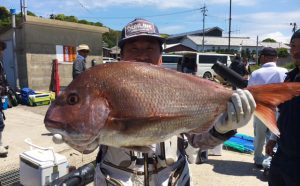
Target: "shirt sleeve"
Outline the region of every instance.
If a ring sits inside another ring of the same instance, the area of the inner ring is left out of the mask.
[[[73,74],[73,79],[79,75],[79,74],[83,72],[83,66],[82,61],[77,59],[73,64],[73,69],[72,76]]]
[[[201,148],[201,150],[205,150],[213,148],[218,145],[229,139],[231,137],[236,134],[236,130],[233,130],[223,134],[217,132],[214,127],[207,132],[199,134],[187,133],[185,134],[188,140],[189,144],[195,148]]]

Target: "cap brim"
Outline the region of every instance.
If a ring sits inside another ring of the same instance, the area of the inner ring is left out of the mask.
[[[135,38],[142,37],[146,37],[155,39],[159,41],[161,45],[162,44],[165,42],[165,38],[163,38],[160,36],[151,35],[147,34],[142,34],[135,36],[131,36],[119,41],[118,44],[118,45],[121,49],[122,47],[126,41],[128,41]]]

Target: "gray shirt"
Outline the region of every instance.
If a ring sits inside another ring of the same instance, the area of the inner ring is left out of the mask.
[[[80,74],[86,70],[86,61],[84,57],[78,54],[76,59],[73,64],[73,69],[72,74],[74,80],[79,74]]]

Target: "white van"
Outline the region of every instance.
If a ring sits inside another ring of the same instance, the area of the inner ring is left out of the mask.
[[[175,70],[177,70],[178,64],[181,64],[183,57],[183,55],[167,54],[163,54],[162,57],[162,66],[168,68]]]
[[[102,59],[103,63],[117,62],[117,60],[113,58],[109,57],[103,57]]]
[[[190,52],[181,52],[184,57],[183,60],[181,69],[182,68],[183,71],[186,61],[192,62],[197,64],[197,68],[196,75],[200,76],[201,77],[210,79],[215,78],[216,78],[221,81],[223,80],[216,74],[212,68],[213,65],[218,61],[229,67],[234,57],[234,55],[228,54],[208,53]],[[177,66],[181,66],[180,64]]]

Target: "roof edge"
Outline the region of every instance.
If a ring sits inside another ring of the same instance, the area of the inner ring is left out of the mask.
[[[40,17],[28,16],[27,15],[25,23],[24,21],[23,24],[32,24],[46,26],[50,26],[62,28],[68,28],[75,29],[79,30],[96,32],[105,33],[109,31],[109,29],[108,28],[96,26],[83,24],[70,22],[57,20],[41,18]]]

